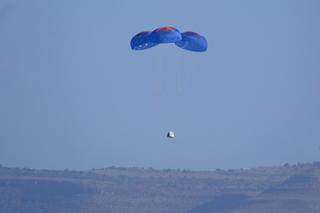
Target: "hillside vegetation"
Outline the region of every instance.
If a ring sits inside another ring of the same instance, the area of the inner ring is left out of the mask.
[[[31,212],[35,213],[42,212],[80,213],[93,212],[98,213],[102,212],[115,213],[198,213],[254,213],[258,212],[263,213],[279,212],[284,213],[296,213],[301,212],[320,213],[320,163],[311,163],[309,164],[287,165],[276,167],[262,167],[251,169],[204,171],[170,170],[162,170],[131,168],[120,168],[112,167],[87,171],[69,171],[41,170],[0,167],[0,212],[13,213]]]

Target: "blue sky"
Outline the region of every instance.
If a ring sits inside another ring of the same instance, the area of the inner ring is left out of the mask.
[[[128,1],[78,1],[2,0],[0,7],[0,163],[7,166],[58,169],[87,169],[111,166],[132,167],[175,168],[199,170],[221,168],[246,168],[265,165],[316,161],[320,160],[320,2],[316,0],[220,1]],[[172,45],[161,45],[145,51],[132,51],[129,44],[131,37],[138,32],[168,25],[176,27],[181,31],[195,31],[206,36],[209,44],[208,51],[204,53],[196,53],[185,51]],[[169,129],[176,133],[176,139],[169,141],[164,137]]]

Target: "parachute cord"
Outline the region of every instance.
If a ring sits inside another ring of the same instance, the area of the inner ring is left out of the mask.
[[[181,93],[182,91],[182,79],[180,78],[182,78],[181,74],[182,76],[181,71],[180,62],[178,62],[176,71],[177,81],[177,93]]]

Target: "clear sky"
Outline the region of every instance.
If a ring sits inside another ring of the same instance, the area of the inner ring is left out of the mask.
[[[68,0],[47,1],[39,0],[0,0],[0,164],[7,166],[56,169],[87,169],[111,166],[195,169],[242,168],[289,163],[320,161],[320,0],[220,0],[185,1],[115,0],[111,1],[99,0],[90,1]],[[132,36],[141,31],[169,25],[183,31],[195,31],[206,36],[209,44],[208,51],[204,53],[189,52],[168,44],[143,51],[132,51],[129,44]],[[170,129],[176,133],[176,139],[168,140],[165,136]]]

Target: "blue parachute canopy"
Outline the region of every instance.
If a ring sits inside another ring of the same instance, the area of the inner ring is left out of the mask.
[[[153,31],[151,36],[158,42],[161,43],[174,43],[182,39],[181,33],[175,28],[171,27],[160,27],[162,28],[158,28]]]
[[[149,48],[150,48],[159,44],[159,42],[156,42],[152,36],[150,31],[143,31],[145,32],[141,32],[134,36],[131,40],[131,48],[134,50],[143,50]]]
[[[191,32],[186,32],[182,33],[182,39],[174,43],[179,47],[188,50],[198,52],[202,52],[207,50],[207,41],[205,37],[198,34],[199,33]]]
[[[146,31],[136,34],[131,40],[131,48],[134,50],[142,50],[150,48],[162,43],[175,43],[179,47],[188,50],[198,52],[202,52],[207,50],[207,41],[205,37],[194,32],[188,32],[180,33],[176,28],[172,27],[162,27],[156,29],[152,31]]]

